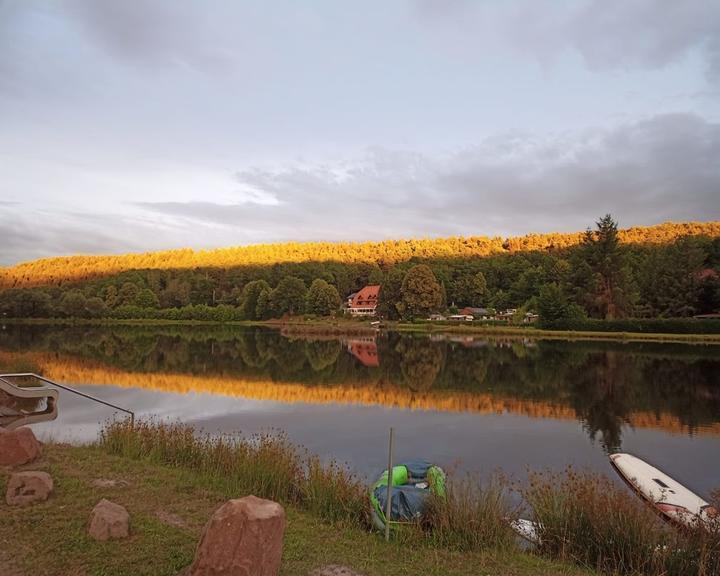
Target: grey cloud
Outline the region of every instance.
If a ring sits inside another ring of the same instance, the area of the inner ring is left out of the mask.
[[[703,0],[686,0],[679,2],[672,0],[594,0],[576,14],[567,24],[567,34],[588,63],[594,67],[618,67],[630,65],[661,67],[684,56],[693,48],[703,51],[707,62],[710,75],[716,79],[720,73],[720,3]]]
[[[222,18],[231,21],[235,20],[240,11],[227,4],[219,6],[217,2],[199,3],[177,2],[170,0],[156,0],[149,2],[142,0],[127,0],[120,2],[97,2],[93,0],[67,0],[60,3],[61,9],[75,20],[86,33],[113,55],[143,63],[184,64],[193,66],[199,69],[225,65],[227,55],[217,47],[218,39],[218,7],[224,8]]]
[[[40,210],[24,210],[16,206],[0,207],[0,228],[2,232],[2,242],[0,246],[0,266],[13,264],[22,261],[61,255],[78,254],[118,253],[147,250],[147,240],[152,238],[153,228],[152,223],[106,214],[91,214],[51,213]]]
[[[0,227],[3,231],[0,265],[38,257],[74,253],[116,253],[185,247],[207,248],[264,242],[318,240],[361,240],[458,235],[513,235],[538,232],[582,230],[604,213],[613,213],[623,226],[646,225],[669,220],[720,220],[720,125],[692,115],[661,115],[611,130],[590,130],[543,139],[516,134],[484,140],[476,146],[443,155],[373,148],[357,161],[318,165],[298,164],[238,171],[234,178],[243,188],[255,190],[263,198],[275,198],[275,204],[246,201],[239,203],[212,201],[212,196],[189,202],[130,202],[134,214],[55,213],[27,210],[24,205],[0,206]]]
[[[209,202],[141,203],[141,208],[172,216],[239,230],[239,237],[260,240],[362,239],[457,234],[518,234],[556,230],[560,220],[564,230],[581,230],[607,211],[616,215],[623,225],[651,224],[666,220],[720,219],[720,126],[691,115],[664,115],[606,132],[593,132],[547,141],[535,141],[514,136],[501,143],[498,138],[442,158],[377,149],[356,164],[327,167],[296,167],[278,171],[251,170],[237,176],[246,183],[275,197],[280,203],[276,206],[248,204],[226,205]]]
[[[708,76],[714,80],[720,79],[720,3],[706,0],[585,0],[568,4],[551,0],[517,1],[496,5],[465,0],[455,0],[448,5],[434,0],[416,0],[414,5],[417,13],[427,26],[451,27],[452,32],[469,36],[478,44],[488,37],[502,35],[504,40],[521,46],[542,59],[555,56],[569,48],[578,51],[590,69],[660,68],[685,57],[693,50],[701,51],[707,64]]]

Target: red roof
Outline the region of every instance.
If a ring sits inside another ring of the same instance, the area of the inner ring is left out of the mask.
[[[374,308],[377,306],[381,285],[368,285],[363,288],[353,296],[351,303],[351,308]]]
[[[704,281],[709,279],[713,280],[718,278],[718,273],[714,269],[710,268],[704,268],[706,269],[699,270],[696,274],[696,278],[701,281]]]

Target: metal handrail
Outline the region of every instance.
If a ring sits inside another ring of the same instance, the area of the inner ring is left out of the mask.
[[[51,385],[73,393],[85,398],[129,414],[131,419],[131,426],[134,427],[135,415],[133,411],[121,407],[101,399],[85,393],[68,386],[60,384],[42,376],[32,373],[15,373],[11,374],[0,374],[0,380],[13,387],[22,390],[22,389],[5,378],[12,378],[31,377]]]

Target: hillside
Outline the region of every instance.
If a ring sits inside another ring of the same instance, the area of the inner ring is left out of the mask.
[[[108,256],[81,255],[40,259],[0,269],[0,288],[54,285],[87,280],[134,270],[169,270],[210,268],[265,267],[283,263],[334,262],[350,264],[377,264],[382,267],[416,259],[461,259],[485,257],[492,255],[573,247],[580,243],[584,232],[571,233],[529,234],[524,236],[507,238],[478,236],[431,239],[406,239],[377,242],[321,242],[262,244],[202,251],[186,249]],[[665,244],[686,236],[720,237],[720,222],[668,223],[648,227],[634,227],[618,231],[620,242],[626,244]]]

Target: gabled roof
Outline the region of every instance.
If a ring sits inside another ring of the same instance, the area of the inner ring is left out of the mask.
[[[373,308],[377,306],[381,285],[368,285],[363,288],[352,297],[351,307],[356,308]]]

